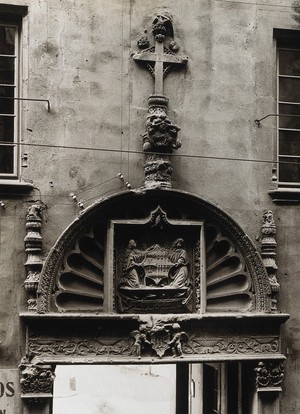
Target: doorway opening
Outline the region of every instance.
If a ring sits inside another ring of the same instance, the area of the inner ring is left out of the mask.
[[[216,363],[200,363],[108,365],[57,365],[56,370],[56,378],[54,384],[53,409],[51,414],[64,414],[68,412],[75,414],[141,414],[152,414],[156,412],[163,414],[252,414],[252,398],[254,390],[247,365],[237,362]]]

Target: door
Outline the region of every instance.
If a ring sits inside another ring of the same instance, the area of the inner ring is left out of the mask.
[[[218,363],[198,363],[190,364],[189,371],[190,390],[189,403],[189,414],[254,414],[252,406],[254,390],[253,378],[250,373],[254,371],[247,368],[247,365],[239,362],[226,362]]]

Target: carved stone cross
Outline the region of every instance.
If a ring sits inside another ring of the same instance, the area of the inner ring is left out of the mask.
[[[154,95],[163,95],[163,81],[165,77],[170,71],[173,65],[185,65],[189,59],[185,56],[177,56],[172,52],[178,50],[178,47],[173,39],[170,43],[169,48],[165,47],[164,45],[167,35],[173,35],[173,30],[171,20],[167,16],[157,15],[153,22],[153,32],[155,40],[155,48],[149,47],[145,50],[134,54],[133,59],[142,63],[145,63],[147,68],[155,79]],[[139,44],[140,47],[144,47],[150,45],[145,36]]]
[[[172,69],[174,65],[184,65],[188,62],[188,57],[175,55],[179,48],[174,39],[172,20],[169,16],[158,14],[154,19],[152,25],[152,31],[155,41],[155,46],[151,46],[147,36],[142,36],[138,42],[138,47],[143,50],[132,55],[132,58],[138,63],[143,64],[148,69],[155,80],[154,94],[149,97],[148,101],[149,105],[146,123],[146,132],[143,136],[143,149],[146,154],[146,158],[144,166],[145,174],[145,186],[150,188],[155,187],[171,187],[172,165],[168,155],[181,146],[181,142],[177,139],[177,135],[180,128],[169,119],[167,112],[168,99],[163,94],[164,78]]]

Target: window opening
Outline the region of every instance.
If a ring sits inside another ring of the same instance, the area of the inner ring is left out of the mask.
[[[19,60],[19,28],[17,24],[12,24],[4,22],[0,22],[0,140],[6,143],[0,145],[0,178],[13,178],[17,177],[18,171],[18,146],[14,144],[18,143],[19,129],[18,120],[19,118],[19,101],[6,98],[14,98],[18,96]]]
[[[289,186],[300,187],[300,49],[285,48],[279,47],[278,52],[278,113],[287,116],[280,116],[277,121],[278,127],[278,142],[277,146],[278,150],[278,176],[279,184],[283,186]]]

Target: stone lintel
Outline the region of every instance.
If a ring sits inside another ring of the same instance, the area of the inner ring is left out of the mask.
[[[28,340],[27,347],[29,357],[34,359],[35,363],[67,363],[73,361],[80,363],[94,362],[105,363],[110,361],[126,363],[153,360],[168,362],[181,361],[192,362],[230,360],[263,360],[284,359],[280,345],[280,326],[283,322],[283,318],[269,317],[220,317],[195,318],[188,315],[125,315],[115,315],[110,317],[93,319],[86,317],[78,318],[63,316],[59,318],[48,317],[45,328],[45,316],[27,319],[28,331]]]

